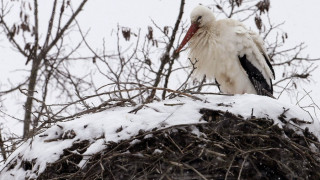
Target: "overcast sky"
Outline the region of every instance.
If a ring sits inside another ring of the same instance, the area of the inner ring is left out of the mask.
[[[319,9],[320,5],[320,0],[307,0],[303,1],[297,0],[279,0],[275,1],[271,1],[272,3],[271,14],[274,20],[285,21],[283,28],[289,34],[289,38],[288,45],[294,45],[304,41],[307,46],[305,50],[305,55],[309,55],[311,59],[312,58],[320,58],[320,23],[318,20],[320,17],[320,13]],[[314,80],[308,84],[300,84],[300,90],[299,97],[303,96],[305,93],[301,90],[304,89],[308,92],[312,91],[311,96],[319,107],[320,103],[320,62],[315,62],[319,67],[314,73],[312,79]],[[296,103],[296,99],[292,98],[295,100],[290,99],[292,103]],[[319,120],[320,111],[317,109],[318,118]],[[311,101],[305,101],[305,106]],[[284,101],[288,99],[287,97],[284,97]]]
[[[96,22],[106,23],[101,27],[103,28],[93,30],[92,39],[96,42],[100,40],[101,42],[101,33],[108,34],[117,24],[134,28],[145,28],[151,24],[150,18],[151,19],[155,20],[159,26],[169,25],[173,26],[177,16],[180,3],[178,0],[139,0],[135,1],[125,0],[120,0],[115,3],[112,1],[97,0],[88,4],[86,13],[96,12],[94,16],[96,21],[92,21],[89,17],[85,23],[89,26],[95,26]],[[271,6],[270,15],[273,23],[278,23],[285,22],[281,29],[289,34],[289,38],[286,44],[287,47],[292,47],[304,41],[307,46],[303,54],[311,56],[309,58],[316,58],[320,57],[320,22],[317,20],[320,19],[320,0],[307,0],[303,1],[299,0],[271,0]],[[314,74],[313,79],[314,81],[309,84],[304,84],[301,86],[308,91],[312,90],[312,96],[320,105],[320,95],[316,95],[320,90],[320,85],[317,84],[320,80],[320,67]],[[182,18],[185,20],[189,20],[189,14],[196,5],[200,3],[207,5],[212,4],[213,0],[192,0],[185,3],[185,13]],[[254,26],[254,22],[244,22],[249,27]],[[97,2],[101,2],[100,6],[97,6]],[[292,102],[293,103],[297,102],[296,101],[295,97]],[[286,96],[283,100],[289,100]],[[86,14],[82,14],[82,16],[87,16]],[[217,19],[222,18],[218,16]],[[320,62],[316,63],[320,65]]]
[[[101,41],[101,34],[106,34],[106,36],[119,24],[123,26],[127,26],[133,28],[139,28],[146,29],[151,23],[151,18],[161,27],[167,25],[173,26],[177,17],[180,1],[178,0],[120,0],[116,2],[111,0],[97,0],[88,4],[85,13],[82,14],[83,17],[93,17],[94,21],[90,18],[84,18],[85,24],[89,27],[95,27],[97,22],[102,24],[101,28],[96,29],[92,29],[91,37],[92,37],[92,44]],[[320,17],[320,13],[319,9],[320,5],[320,0],[307,0],[303,1],[299,0],[271,0],[271,6],[270,15],[273,23],[278,23],[285,22],[281,29],[289,34],[289,38],[286,44],[287,47],[292,47],[304,41],[308,47],[303,53],[313,58],[320,57],[319,43],[320,39],[320,24],[318,20]],[[312,91],[311,95],[318,104],[320,104],[320,95],[316,95],[320,90],[320,86],[318,85],[320,74],[320,67],[314,74],[313,79],[314,81],[308,84],[301,84],[299,92],[296,96],[301,97],[305,94],[303,90],[304,88],[307,92]],[[185,6],[185,11],[182,19],[189,21],[189,15],[193,8],[200,3],[204,5],[208,5],[213,4],[214,0],[187,0]],[[293,104],[297,102],[296,97],[290,97],[283,94],[280,99],[284,101],[291,101]],[[254,22],[244,22],[250,28],[254,28]],[[305,101],[303,105],[307,105],[311,101]],[[222,18],[222,17],[218,15],[217,19]]]
[[[151,19],[155,20],[159,26],[169,25],[173,26],[177,16],[180,3],[180,1],[176,0],[96,0],[88,2],[79,18],[83,28],[91,29],[89,36],[91,45],[101,46],[102,41],[100,36],[108,37],[118,24],[133,28],[142,28],[146,29],[148,25],[151,25]],[[320,0],[271,0],[271,9],[270,14],[272,19],[275,23],[279,23],[285,21],[285,25],[281,28],[289,34],[289,40],[286,42],[288,47],[304,41],[308,46],[304,54],[309,54],[311,58],[315,58],[320,57],[320,20]],[[30,62],[28,68],[24,66],[25,59],[19,56],[0,39],[0,59],[1,63],[0,70],[0,79],[1,85],[7,83],[7,78],[12,82],[18,82],[25,71],[20,71],[20,75],[14,70],[21,69],[30,69]],[[320,81],[320,67],[313,77],[314,82],[310,84],[303,84],[303,87],[308,91],[312,90],[312,96],[319,105],[320,103],[320,87],[318,82]],[[195,0],[187,0],[185,7],[185,13],[183,17],[184,20],[189,20],[189,15],[192,9],[199,3],[205,4],[212,4],[212,0],[199,1]],[[25,98],[16,94],[8,108],[14,114],[20,107],[22,111],[22,106],[15,106],[16,101],[24,102]],[[40,4],[40,13],[51,11],[47,7],[46,3]],[[44,24],[48,21],[48,16],[41,16],[39,25]],[[282,101],[289,101],[289,97],[283,97]],[[0,119],[0,122],[8,123],[8,120]],[[245,24],[250,27],[252,24]],[[295,98],[292,102],[295,103]],[[17,125],[17,122],[12,125]]]
[[[285,22],[281,29],[289,34],[289,38],[286,44],[287,47],[291,47],[303,42],[308,46],[304,52],[305,55],[309,55],[312,58],[320,58],[320,22],[317,20],[320,19],[320,0],[307,0],[303,1],[299,0],[271,0],[271,4],[270,17],[274,23],[278,23]],[[97,7],[96,4],[92,3],[86,8],[91,9],[88,12],[94,11],[102,13],[96,16],[100,22],[107,22],[104,32],[108,32],[118,24],[129,27],[144,28],[151,24],[150,19],[155,20],[160,26],[165,25],[169,25],[173,26],[177,16],[180,3],[178,0],[152,0],[154,1],[146,0],[131,1],[129,0],[121,0],[116,3],[110,0],[106,1],[100,0],[105,5]],[[312,78],[313,80],[311,83],[301,84],[300,90],[297,97],[301,97],[305,94],[303,90],[304,88],[307,92],[312,91],[311,95],[318,104],[320,104],[320,86],[318,82],[320,81],[320,69],[319,67]],[[182,18],[189,21],[189,14],[196,5],[200,3],[207,5],[213,4],[213,0],[198,1],[200,0],[188,0],[185,5],[185,13]],[[296,103],[296,98],[294,97],[290,99],[288,96],[281,96],[281,100]],[[254,26],[254,22],[244,22],[249,27]],[[99,33],[94,33],[97,37],[92,39],[99,39]],[[94,21],[89,20],[88,23],[93,25]],[[304,105],[306,105],[311,101],[307,101]],[[320,61],[316,64],[320,65]],[[218,16],[217,19],[222,18]]]

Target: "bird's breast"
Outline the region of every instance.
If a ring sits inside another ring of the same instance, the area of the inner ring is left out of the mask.
[[[212,79],[216,78],[220,74],[222,74],[229,71],[233,68],[232,64],[234,63],[234,58],[238,56],[231,51],[232,47],[227,45],[222,42],[219,42],[220,39],[216,36],[211,36],[207,37],[203,37],[192,41],[189,46],[190,51],[189,52],[189,57],[196,68],[194,72],[196,77],[202,78],[205,74],[208,79]]]
[[[232,40],[228,41],[224,41],[218,37],[214,37],[217,39],[197,40],[193,41],[189,46],[190,47],[189,56],[193,63],[195,63],[194,77],[200,79],[205,75],[209,80],[213,81],[216,79],[220,85],[220,88],[224,93],[241,94],[245,92],[248,93],[255,93],[255,89],[251,84],[246,73],[241,66],[240,61],[239,63],[237,48],[235,43],[232,43]]]

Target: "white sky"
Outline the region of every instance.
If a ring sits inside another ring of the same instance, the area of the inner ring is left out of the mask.
[[[304,41],[307,46],[304,52],[312,58],[320,58],[320,49],[319,51],[320,43],[320,23],[316,20],[320,18],[320,13],[319,9],[320,5],[320,0],[308,0],[304,1],[296,0],[279,0],[275,1],[271,1],[272,4],[271,13],[273,20],[282,21],[286,21],[282,29],[289,33],[288,45],[292,46]],[[313,81],[308,84],[301,84],[299,89],[304,89],[308,92],[311,91],[311,96],[318,105],[320,105],[320,94],[319,96],[320,88],[319,84],[320,80],[320,67],[314,72],[312,77]],[[302,97],[305,93],[301,90],[300,90],[299,97]],[[317,113],[319,118],[320,111],[318,109]],[[320,62],[319,61],[315,63],[320,66]],[[291,102],[296,103],[296,98]],[[287,100],[287,96],[282,99]],[[310,103],[305,101],[305,105]]]
[[[161,27],[165,25],[173,26],[177,16],[180,3],[180,1],[166,0],[120,0],[116,1],[110,0],[97,0],[88,2],[79,18],[81,25],[85,30],[91,28],[89,36],[91,46],[101,47],[102,41],[102,37],[106,37],[107,42],[113,29],[116,29],[117,24],[133,28],[138,28],[147,29],[147,26],[152,24],[151,18]],[[315,58],[320,56],[319,44],[320,38],[320,24],[318,20],[320,17],[320,13],[319,9],[320,5],[320,0],[271,0],[271,9],[270,14],[273,21],[279,23],[285,21],[285,25],[281,28],[289,34],[288,46],[292,46],[305,41],[308,48],[304,52]],[[1,64],[0,69],[0,85],[6,84],[8,79],[13,82],[18,82],[25,72],[21,71],[17,75],[16,69],[29,69],[31,62],[28,67],[24,67],[25,59],[18,56],[12,49],[7,47],[4,40],[0,38],[0,60]],[[320,75],[320,67],[313,77],[314,82],[302,86],[308,91],[312,90],[311,95],[318,104],[320,104],[320,95],[318,95],[320,88],[318,84]],[[15,102],[23,102],[26,98],[15,93],[7,108],[12,115],[18,112],[23,112],[21,104],[18,107]],[[205,4],[212,4],[213,0],[200,1],[198,0],[186,1],[184,19],[189,21],[189,15],[192,9],[199,3]],[[47,7],[45,3],[40,5],[40,13],[50,12]],[[48,17],[41,15],[40,22],[40,26],[48,21]],[[285,96],[281,98],[284,101],[289,101],[289,97]],[[15,126],[19,123],[10,121],[11,126]],[[0,117],[0,122],[10,123]],[[12,131],[22,131],[19,124],[19,128]],[[0,86],[1,90],[7,89]]]
[[[88,27],[94,27],[97,22],[102,23],[101,29],[92,29],[93,33],[91,33],[92,39],[95,42],[101,42],[101,33],[108,36],[112,29],[116,27],[118,24],[129,27],[146,29],[151,23],[150,19],[153,19],[160,26],[169,25],[173,26],[177,16],[180,3],[180,1],[164,0],[139,0],[135,1],[125,0],[120,0],[116,3],[110,0],[106,1],[101,0],[89,3],[86,9],[90,16],[95,18],[95,22],[90,18],[84,18]],[[308,47],[303,51],[305,55],[310,55],[310,58],[316,58],[320,57],[319,43],[320,41],[320,23],[316,20],[320,18],[320,13],[319,9],[320,5],[320,0],[308,0],[304,1],[298,0],[271,0],[271,6],[270,15],[273,23],[278,23],[285,22],[281,29],[289,34],[289,38],[286,44],[287,47],[291,47],[304,41]],[[308,91],[312,91],[311,95],[318,104],[320,104],[320,96],[316,94],[320,91],[320,87],[318,83],[320,75],[320,68],[313,74],[313,79],[314,81],[309,84],[302,84],[302,87]],[[183,19],[189,21],[189,15],[191,11],[197,4],[201,3],[205,5],[212,4],[213,0],[194,0],[192,1],[186,1]],[[249,27],[254,26],[254,22],[244,22]],[[283,96],[282,99],[286,101],[289,100],[287,96]],[[304,94],[303,90],[300,90],[299,97],[300,97]],[[292,103],[297,102],[295,98],[291,99]],[[101,7],[96,5],[101,3]],[[91,14],[92,10],[96,13]],[[82,14],[83,16],[87,16],[86,14]]]

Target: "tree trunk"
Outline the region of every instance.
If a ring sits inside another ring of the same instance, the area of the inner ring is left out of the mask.
[[[4,141],[3,141],[1,129],[0,130],[0,148],[3,159],[4,160],[8,159],[7,158],[5,147]]]
[[[31,134],[29,133],[30,127],[32,110],[33,98],[35,90],[36,85],[37,75],[39,68],[39,64],[40,66],[41,59],[36,59],[32,61],[32,66],[29,83],[28,86],[27,99],[25,105],[25,110],[24,125],[23,134],[23,138],[29,138],[27,137]]]

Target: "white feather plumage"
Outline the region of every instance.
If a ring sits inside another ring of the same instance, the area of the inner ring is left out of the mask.
[[[194,78],[201,78],[205,75],[210,80],[216,80],[219,82],[221,91],[225,93],[238,94],[248,93],[257,94],[257,93],[246,72],[242,67],[239,60],[239,56],[246,55],[248,61],[250,61],[262,74],[270,86],[272,86],[270,79],[274,79],[273,74],[263,56],[268,57],[261,38],[255,33],[247,29],[241,22],[230,19],[216,20],[212,12],[207,8],[200,5],[193,10],[191,14],[191,22],[200,21],[196,18],[201,17],[198,30],[189,41],[189,57],[193,62],[197,61],[195,65]]]

